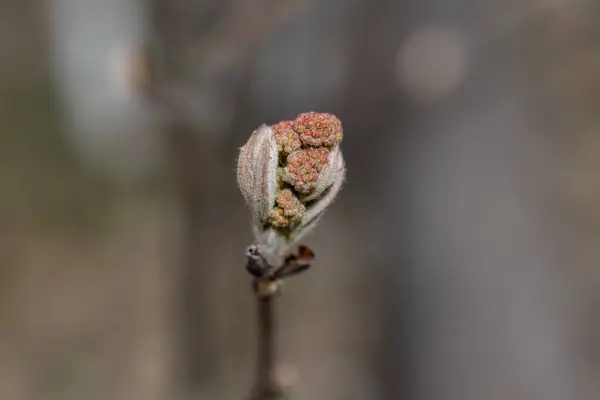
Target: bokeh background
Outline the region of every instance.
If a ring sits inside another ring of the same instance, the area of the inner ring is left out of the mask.
[[[85,400],[240,399],[247,397],[254,373],[256,315],[243,262],[244,247],[251,243],[250,218],[235,183],[236,152],[257,125],[291,118],[308,110],[333,112],[344,122],[348,183],[315,232],[305,240],[318,255],[313,270],[290,281],[278,305],[280,358],[299,373],[289,396],[294,399],[529,400],[600,399],[600,3],[595,0],[79,0],[0,0],[0,398],[4,400]]]

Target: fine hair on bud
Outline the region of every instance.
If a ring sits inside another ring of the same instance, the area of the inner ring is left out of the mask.
[[[334,200],[342,186],[345,176],[345,164],[340,147],[343,136],[342,124],[337,117],[328,113],[308,112],[299,114],[294,120],[281,121],[271,126],[263,125],[253,132],[248,140],[240,150],[237,168],[237,178],[240,189],[251,211],[257,252],[273,267],[279,267],[292,246],[313,228],[326,209]]]

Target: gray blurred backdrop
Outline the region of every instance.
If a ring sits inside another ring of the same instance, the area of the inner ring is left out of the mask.
[[[236,154],[254,128],[312,110],[336,113],[346,130],[343,145],[348,171],[346,186],[315,232],[304,241],[318,254],[310,272],[289,281],[278,306],[280,356],[299,371],[290,399],[539,400],[600,399],[600,3],[595,0],[53,0],[0,0],[0,399],[5,400],[75,400],[244,399],[251,385],[255,353],[255,311],[243,260],[244,247],[251,243],[250,217],[235,183]]]

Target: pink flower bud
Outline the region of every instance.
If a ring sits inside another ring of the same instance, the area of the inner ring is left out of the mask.
[[[277,124],[273,125],[274,135],[279,151],[284,153],[289,154],[301,148],[301,142],[298,134],[292,129],[293,121],[282,121]]]
[[[309,202],[319,198],[323,193],[323,192],[331,187],[335,180],[343,179],[345,171],[345,164],[340,147],[336,146],[329,152],[327,161],[324,167],[319,174],[318,178],[314,185],[311,192],[301,198],[302,202]]]
[[[276,206],[270,214],[269,221],[274,227],[286,227],[290,225],[290,223],[300,220],[304,213],[305,207],[290,189],[284,189],[279,191],[275,197]]]
[[[321,146],[326,146],[331,147],[340,143],[343,137],[343,132],[340,120],[336,116],[326,113],[309,112],[300,114],[295,120],[293,126],[294,130],[298,133],[301,141],[304,145],[316,147]]]
[[[287,161],[287,165],[284,170],[283,180],[292,185],[297,192],[304,194],[308,194],[316,185],[323,170],[328,162],[329,150],[323,146],[318,148],[310,148],[296,151],[288,156]]]
[[[285,227],[289,225],[289,220],[285,217],[284,212],[281,208],[274,208],[270,213],[268,221],[270,225],[277,228],[281,228]]]

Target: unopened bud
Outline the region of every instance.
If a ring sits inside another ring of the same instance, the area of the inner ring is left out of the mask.
[[[274,135],[279,151],[283,153],[289,154],[295,151],[300,149],[302,144],[300,140],[299,135],[292,129],[293,121],[282,121],[277,124],[273,125]]]
[[[241,191],[253,214],[256,247],[264,259],[273,267],[279,267],[289,249],[314,226],[326,208],[334,199],[342,186],[345,175],[345,165],[339,145],[342,138],[342,124],[333,114],[309,112],[301,114],[293,121],[282,121],[270,127],[263,125],[256,130],[245,145],[241,148],[238,160],[237,177]]]
[[[298,134],[303,144],[316,147],[321,146],[326,146],[331,147],[340,143],[343,137],[343,132],[340,120],[336,116],[326,113],[309,112],[300,114],[294,121],[294,129]]]
[[[311,192],[315,187],[319,179],[322,172],[325,168],[328,162],[329,150],[323,146],[318,148],[310,148],[296,151],[287,158],[287,166],[284,171],[283,180],[293,186],[298,193],[307,194]]]
[[[336,145],[328,154],[328,159],[320,173],[318,178],[314,185],[312,192],[306,196],[302,197],[302,202],[310,202],[321,197],[326,190],[330,189],[336,180],[343,181],[345,174],[345,164],[340,147]]]
[[[305,211],[305,207],[290,189],[283,189],[278,192],[275,198],[276,205],[272,211],[269,218],[269,222],[275,227],[283,228],[288,226],[292,223],[301,219]]]

